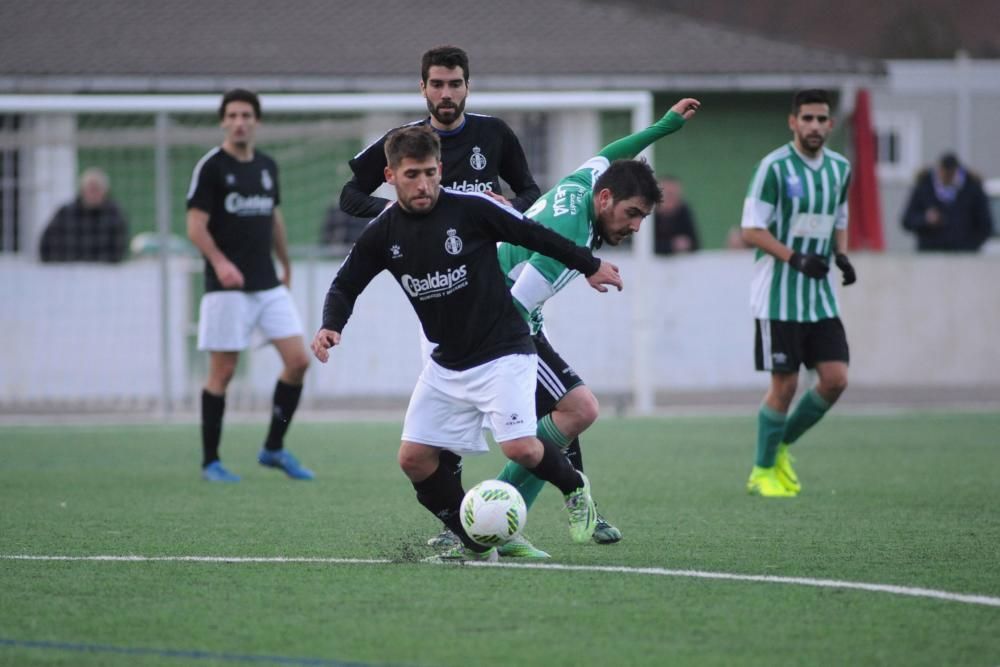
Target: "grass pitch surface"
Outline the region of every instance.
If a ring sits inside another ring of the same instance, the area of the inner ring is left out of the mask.
[[[318,475],[315,482],[294,482],[254,461],[266,426],[227,425],[222,458],[244,480],[230,486],[199,481],[198,426],[7,427],[0,430],[0,665],[217,665],[248,664],[457,666],[474,665],[825,665],[830,664],[997,665],[1000,658],[1000,576],[1000,414],[918,414],[898,416],[843,416],[832,413],[792,449],[804,490],[795,500],[748,498],[744,486],[753,458],[755,424],[752,418],[605,419],[583,436],[585,464],[602,510],[626,535],[618,545],[571,544],[558,492],[547,488],[529,516],[527,536],[554,556],[550,563],[618,571],[433,566],[416,561],[434,552],[422,543],[439,529],[394,462],[400,427],[395,423],[294,424],[286,445]],[[794,583],[703,578],[677,570],[868,583],[980,596],[986,603]],[[22,555],[356,559],[389,563],[11,560]],[[465,487],[499,472],[503,457],[497,452],[465,460]]]

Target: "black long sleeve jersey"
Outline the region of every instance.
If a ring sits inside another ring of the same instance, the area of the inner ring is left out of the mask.
[[[508,241],[550,256],[588,276],[596,272],[601,263],[587,248],[579,247],[557,233],[523,217],[520,213],[485,196],[441,190],[436,206],[423,216],[405,211],[397,203],[386,210],[367,226],[331,284],[324,305],[322,328],[340,332],[351,315],[357,297],[380,271],[389,270],[407,295],[428,339],[436,345],[431,357],[444,368],[464,370],[506,355],[535,353],[526,322],[515,307],[497,260],[496,242]]]
[[[454,190],[468,192],[481,192],[492,191],[502,195],[500,177],[511,187],[516,196],[510,200],[513,208],[523,213],[540,195],[540,190],[531,173],[522,148],[515,134],[502,119],[486,115],[466,113],[464,125],[450,132],[437,131],[441,140],[443,169],[442,186]],[[384,170],[387,161],[383,151],[387,133],[355,156],[349,163],[354,175],[342,189],[339,202],[342,210],[352,215],[368,218],[376,217],[385,207],[388,200],[370,195],[385,181]],[[429,117],[406,126],[429,124]]]

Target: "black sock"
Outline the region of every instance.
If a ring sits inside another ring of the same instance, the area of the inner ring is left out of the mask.
[[[535,468],[527,468],[533,475],[558,487],[563,494],[567,495],[583,485],[582,479],[559,447],[553,443],[542,440],[543,450],[543,457]]]
[[[441,450],[439,457],[439,468],[454,476],[459,486],[462,486],[462,468],[463,464],[462,457],[448,450]],[[450,529],[446,524],[444,528]]]
[[[575,469],[580,472],[584,472],[582,452],[579,438],[575,438],[566,449],[565,454]]]
[[[223,419],[225,408],[225,395],[219,396],[210,393],[204,389],[201,398],[201,424],[203,459],[203,467],[219,460],[218,452],[220,443]]]
[[[293,415],[297,407],[302,391],[302,385],[291,385],[278,380],[274,389],[272,417],[268,434],[265,444],[265,448],[270,451],[276,451],[283,448],[283,439]]]
[[[462,526],[459,516],[461,502],[464,496],[464,490],[452,471],[440,464],[433,474],[421,482],[411,482],[417,493],[417,498],[420,503],[443,522],[448,528],[458,536],[466,547],[477,552],[483,552],[488,548],[477,544],[471,540]]]
[[[439,457],[439,466],[452,474],[457,480],[460,487],[462,483],[462,470],[463,464],[462,457],[448,450],[441,450]]]

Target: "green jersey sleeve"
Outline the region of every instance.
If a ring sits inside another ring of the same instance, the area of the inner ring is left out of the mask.
[[[638,155],[641,151],[659,139],[675,132],[683,127],[686,122],[684,116],[671,110],[655,123],[649,127],[636,133],[617,140],[606,146],[598,153],[610,162],[620,159],[631,159]]]

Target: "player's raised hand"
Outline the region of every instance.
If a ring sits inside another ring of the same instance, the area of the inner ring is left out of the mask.
[[[602,260],[599,269],[593,274],[587,277],[588,283],[596,290],[603,293],[608,291],[607,284],[616,287],[620,292],[623,288],[623,281],[621,277],[617,266],[608,262]]]
[[[694,98],[683,98],[674,105],[671,110],[683,116],[686,120],[691,118],[697,111],[700,107],[700,101]]]
[[[315,357],[322,363],[326,363],[329,358],[329,354],[328,350],[340,342],[341,336],[339,332],[321,328],[316,334],[311,344],[311,349]]]
[[[241,271],[232,262],[227,259],[223,259],[212,265],[220,282],[225,289],[238,289],[244,287],[244,277]]]

